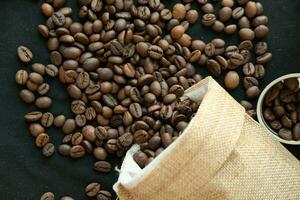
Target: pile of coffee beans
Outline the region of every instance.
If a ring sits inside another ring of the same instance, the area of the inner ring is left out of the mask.
[[[89,183],[85,188],[85,192],[86,196],[91,198],[95,198],[98,200],[111,200],[112,198],[112,196],[110,192],[105,190],[102,190],[102,187],[100,183],[96,182],[91,182],[93,183]],[[54,193],[50,192],[46,192],[41,196],[40,200],[55,200],[56,198]],[[64,196],[59,199],[61,200],[75,200],[75,199],[69,196]]]
[[[266,95],[264,99],[263,115],[265,120],[272,129],[282,138],[289,141],[291,140],[300,141],[300,99],[299,78],[290,78],[278,83],[271,88]]]
[[[31,70],[19,70],[16,74],[16,82],[23,87],[19,95],[25,103],[35,104],[37,110],[26,114],[25,119],[29,124],[29,131],[35,139],[36,146],[42,149],[43,156],[50,157],[56,150],[62,155],[76,159],[88,154],[95,156],[94,170],[105,173],[111,172],[112,165],[106,161],[110,153],[122,158],[132,144],[139,144],[142,148],[134,157],[137,163],[143,168],[174,141],[183,131],[193,117],[199,105],[183,95],[185,90],[202,79],[202,75],[196,74],[196,67],[204,67],[214,77],[224,76],[224,85],[229,90],[236,89],[242,80],[237,72],[242,67],[246,100],[240,102],[251,116],[255,117],[256,113],[250,101],[255,100],[260,93],[259,82],[265,75],[265,65],[270,61],[272,54],[268,52],[268,44],[260,40],[268,34],[268,18],[263,15],[263,8],[260,3],[248,0],[222,0],[218,11],[218,1],[196,0],[182,0],[182,3],[175,3],[170,10],[159,0],[78,0],[80,8],[79,15],[81,22],[75,22],[72,18],[72,8],[65,6],[65,0],[45,0],[40,9],[46,18],[45,24],[39,24],[37,30],[46,39],[49,52],[50,64],[32,63],[33,53],[26,46],[21,46],[16,50],[20,61],[31,66]],[[54,103],[48,93],[51,88],[47,82],[47,78],[58,78],[60,82],[66,86],[66,92],[72,100],[70,107],[73,117],[69,118],[61,114],[56,115],[46,110]],[[217,32],[230,35],[238,31],[240,39],[239,44],[227,44],[222,38],[216,38],[208,42],[192,38],[188,33],[189,26],[199,23]],[[56,148],[46,130],[53,126],[60,128],[64,135],[60,145]]]

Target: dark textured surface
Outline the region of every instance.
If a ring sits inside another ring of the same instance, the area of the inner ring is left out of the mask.
[[[63,195],[70,195],[79,199],[85,199],[84,192],[84,187],[88,182],[99,180],[105,189],[110,189],[117,176],[114,172],[104,176],[92,170],[93,158],[89,156],[79,160],[72,160],[56,154],[50,159],[43,158],[39,149],[35,147],[33,138],[29,135],[26,124],[23,119],[24,114],[36,108],[26,105],[19,100],[18,95],[19,90],[14,81],[15,72],[19,69],[29,69],[29,66],[22,65],[16,58],[16,49],[18,45],[23,44],[29,47],[34,52],[34,62],[48,63],[48,57],[45,40],[36,32],[37,25],[44,22],[44,18],[39,11],[41,1],[25,0],[2,0],[0,7],[0,90],[1,112],[0,123],[0,200],[38,200],[43,192],[52,191],[59,197]],[[300,31],[300,1],[294,0],[278,1],[266,0],[262,2],[265,7],[265,13],[269,16],[271,32],[268,39],[273,56],[273,60],[267,68],[267,76],[262,82],[261,88],[274,79],[287,73],[300,72],[300,39],[299,35]],[[64,87],[56,80],[46,78],[51,85],[50,95],[54,100],[54,105],[51,110],[55,114],[63,113],[71,117],[69,110],[70,99],[66,96]],[[190,32],[193,37],[202,39],[206,41],[216,36],[211,31],[201,27],[198,22]],[[53,142],[58,145],[63,135],[58,129],[52,128],[49,133]],[[288,148],[300,159],[300,146],[290,146]],[[243,93],[241,88],[231,93],[238,100],[243,99]],[[69,0],[67,4],[76,9],[76,0]],[[231,38],[226,38],[230,41],[235,41]]]

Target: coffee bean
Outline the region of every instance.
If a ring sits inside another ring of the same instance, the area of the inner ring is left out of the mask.
[[[299,87],[299,80],[296,78],[290,78],[285,80],[284,81],[284,86],[288,89],[292,91],[296,91]]]
[[[82,132],[83,135],[85,139],[91,142],[94,142],[96,138],[95,129],[94,127],[90,125],[87,125],[83,127]]]
[[[136,152],[133,156],[134,161],[142,168],[144,167],[146,162],[148,158],[146,154],[141,151],[137,151],[139,152]]]
[[[112,198],[112,196],[110,192],[104,190],[100,190],[102,191],[98,192],[97,196],[97,200],[111,200]]]
[[[244,14],[245,12],[244,8],[240,7],[235,8],[232,12],[232,17],[233,19],[237,19],[241,18]]]
[[[40,134],[45,132],[44,126],[43,128],[39,123],[33,123],[29,125],[29,130],[30,132],[33,137],[36,137]]]
[[[281,91],[279,96],[281,101],[284,103],[290,103],[295,102],[296,98],[295,100],[295,95],[292,91],[284,89],[284,90]]]
[[[247,89],[253,86],[258,86],[259,83],[258,82],[256,78],[252,77],[244,77],[243,82],[244,88]]]
[[[195,24],[197,21],[199,17],[199,15],[197,11],[198,10],[191,9],[187,11],[185,18],[190,24]]]
[[[85,149],[80,145],[74,145],[76,146],[72,146],[69,153],[70,153],[70,157],[75,158],[79,158],[84,156],[85,154]]]
[[[50,140],[49,135],[46,134],[46,133],[43,133],[39,134],[36,138],[35,143],[37,147],[41,148],[45,146],[49,141]]]
[[[99,183],[95,182],[88,184],[85,189],[85,192],[88,197],[95,197],[100,190],[101,189],[101,185]]]
[[[220,9],[219,13],[219,17],[222,22],[228,21],[231,17],[232,13],[232,9],[229,7],[224,7]]]
[[[62,131],[66,134],[70,134],[71,133],[75,130],[76,126],[75,120],[73,119],[67,119],[63,125],[62,127]]]
[[[213,14],[205,14],[204,16],[203,14],[202,20],[202,24],[205,26],[212,26],[216,21],[216,16]]]
[[[237,53],[233,53],[230,58],[230,62],[235,65],[238,66],[242,65],[244,62],[244,58],[241,54]]]
[[[243,68],[243,72],[245,76],[250,76],[254,75],[255,71],[255,65],[254,67],[253,63],[249,62],[251,63],[248,63],[244,64]]]
[[[44,96],[40,97],[38,97],[35,102],[35,104],[38,108],[42,109],[46,109],[50,107],[52,105],[52,101],[51,98]]]
[[[65,24],[66,20],[65,15],[64,17],[63,13],[59,12],[54,12],[56,13],[53,13],[51,18],[52,18],[54,24],[58,26],[63,26]]]
[[[255,68],[254,77],[258,79],[262,79],[265,75],[265,69],[263,65],[255,65]]]
[[[46,83],[41,84],[38,88],[37,91],[40,95],[44,95],[48,93],[50,89],[50,85]]]
[[[241,40],[253,40],[255,36],[254,30],[253,32],[251,29],[247,28],[242,28],[241,30],[240,28],[239,35]]]
[[[33,55],[29,48],[28,48],[24,46],[19,46],[17,49],[17,53],[19,58],[22,62],[27,63],[31,62],[31,61],[33,57]]]
[[[141,104],[136,103],[132,103],[131,105],[130,103],[129,110],[133,117],[138,118],[140,118],[142,115],[142,109],[140,105]]]
[[[55,200],[55,195],[51,192],[47,192],[45,193],[41,196],[40,200]]]
[[[225,76],[224,81],[225,87],[228,89],[232,90],[238,87],[240,80],[240,78],[237,72],[233,71],[229,71]]]
[[[155,45],[151,45],[149,49],[148,48],[148,53],[151,58],[156,59],[161,59],[163,55],[163,51],[160,47]]]
[[[260,25],[256,27],[254,31],[255,33],[255,37],[258,38],[262,38],[266,37],[267,33],[268,35],[269,29],[267,26],[263,25]]]
[[[55,150],[55,146],[51,143],[49,143],[45,145],[42,150],[42,154],[46,157],[50,157],[54,154]]]
[[[18,70],[16,73],[15,77],[16,81],[17,84],[21,85],[25,85],[29,77],[28,72],[24,70]]]
[[[256,58],[256,62],[259,64],[264,64],[268,63],[271,59],[272,58],[272,54],[268,52],[267,53],[263,53],[265,54],[259,56]]]
[[[215,10],[213,5],[210,3],[205,3],[201,8],[202,11],[207,14],[210,13],[214,13]]]
[[[45,114],[44,112],[41,118],[41,123],[44,127],[48,128],[48,127],[52,126],[54,119],[53,114],[49,112],[46,112]]]
[[[35,97],[34,92],[33,94],[30,90],[26,89],[24,89],[20,91],[19,95],[22,100],[26,103],[33,103],[35,101]]]
[[[221,68],[220,64],[216,61],[212,59],[211,59],[207,61],[207,68],[209,72],[210,73],[214,76],[216,76],[217,77],[221,75]]]
[[[278,135],[285,140],[288,140],[289,141],[293,139],[291,130],[284,128],[283,128],[279,130]]]
[[[257,86],[253,86],[249,88],[246,90],[246,97],[249,99],[253,99],[257,97],[260,93],[260,91],[258,87]]]
[[[71,146],[67,144],[63,144],[59,146],[58,149],[59,153],[64,156],[69,156],[70,154]]]
[[[280,130],[282,127],[281,123],[277,120],[273,120],[275,121],[270,122],[270,125],[272,129],[276,130]]]
[[[111,171],[112,167],[110,163],[105,161],[98,161],[94,163],[94,170],[95,170],[102,173],[109,173]]]
[[[235,24],[231,24],[224,27],[224,33],[228,34],[226,35],[231,35],[235,33],[237,29],[237,26]]]
[[[52,77],[54,77],[58,75],[58,69],[55,65],[51,64],[47,65],[46,64],[45,70],[46,74]]]
[[[106,160],[107,156],[107,153],[105,149],[101,147],[96,147],[95,149],[94,147],[93,153],[94,157],[98,160]]]
[[[283,127],[288,128],[292,128],[292,126],[293,124],[291,119],[286,116],[283,116],[281,119],[281,123]]]
[[[184,19],[186,15],[186,10],[184,5],[180,3],[178,3],[174,5],[173,8],[172,12],[173,18],[178,19],[176,20],[180,20],[179,21]]]
[[[64,125],[66,118],[64,115],[59,115],[55,117],[53,123],[56,127],[62,127]]]
[[[266,42],[258,42],[255,46],[255,53],[258,55],[262,55],[266,53],[268,49],[268,46]]]

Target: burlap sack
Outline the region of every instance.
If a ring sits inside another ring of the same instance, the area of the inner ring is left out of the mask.
[[[118,195],[120,200],[200,200],[204,199],[237,200],[279,199],[290,200],[300,200],[300,162],[279,143],[273,139],[265,129],[247,115],[242,107],[220,86],[211,78],[207,78],[189,89],[184,94],[199,102],[203,98],[202,102],[196,115],[180,137],[142,171],[132,159],[132,154],[139,149],[135,146],[128,152],[123,163],[119,179],[114,188]]]

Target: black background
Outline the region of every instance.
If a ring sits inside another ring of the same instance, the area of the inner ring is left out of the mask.
[[[18,99],[18,92],[20,88],[16,86],[14,79],[17,69],[30,69],[30,67],[20,63],[16,56],[16,47],[22,44],[29,47],[34,52],[34,62],[47,64],[49,62],[45,39],[40,36],[36,30],[37,25],[43,23],[45,19],[39,11],[41,1],[27,0],[1,0],[0,9],[0,103],[1,108],[0,116],[0,200],[7,200],[29,200],[39,199],[43,192],[52,191],[59,197],[69,194],[77,199],[87,199],[84,195],[84,186],[91,181],[100,181],[104,188],[110,190],[112,185],[117,180],[117,174],[112,172],[106,176],[93,171],[92,166],[94,161],[91,155],[79,160],[74,160],[56,155],[49,159],[43,157],[40,150],[35,147],[33,139],[28,132],[27,125],[23,119],[23,114],[35,110],[34,106],[27,106]],[[294,0],[264,0],[265,15],[269,16],[270,24],[270,32],[268,40],[273,57],[272,62],[268,65],[266,78],[262,81],[261,88],[277,77],[289,73],[300,72],[300,39],[299,35],[300,29],[300,1]],[[54,101],[54,105],[50,110],[55,114],[64,114],[71,117],[69,110],[70,100],[64,92],[65,88],[56,80],[47,78],[46,81],[52,85],[50,95]],[[202,39],[207,42],[217,36],[197,23],[189,33],[195,38]],[[53,128],[48,131],[53,142],[58,145],[63,135],[58,129]],[[78,7],[75,0],[70,0],[66,3],[74,9],[73,16],[77,16]],[[243,90],[240,88],[231,94],[238,100],[243,99]],[[299,159],[300,157],[300,146],[287,146]],[[236,41],[237,35],[225,38],[230,43]],[[205,71],[199,68],[199,72],[205,76]],[[179,1],[168,1],[172,4]]]

